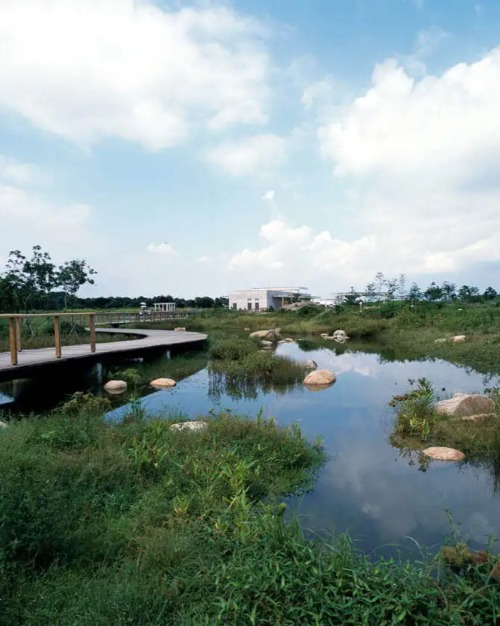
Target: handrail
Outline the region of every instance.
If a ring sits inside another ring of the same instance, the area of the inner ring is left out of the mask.
[[[129,323],[163,321],[188,316],[187,312],[179,312],[155,311],[145,314],[121,312],[94,312],[50,313],[16,313],[0,314],[0,319],[7,319],[9,326],[9,343],[11,359],[11,364],[15,367],[18,363],[18,353],[22,351],[22,319],[45,317],[54,319],[54,345],[56,358],[61,358],[62,354],[61,335],[61,328],[60,324],[61,318],[86,318],[86,325],[90,333],[89,344],[91,353],[96,352],[96,324],[122,324]]]

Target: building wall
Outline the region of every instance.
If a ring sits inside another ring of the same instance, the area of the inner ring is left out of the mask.
[[[272,294],[269,290],[263,289],[257,290],[245,290],[234,292],[229,295],[229,309],[234,310],[249,310],[253,311],[269,309],[271,306],[276,309],[281,307],[281,299],[273,298]]]

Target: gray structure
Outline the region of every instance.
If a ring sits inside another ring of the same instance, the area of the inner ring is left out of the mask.
[[[236,310],[259,311],[271,309],[278,310],[285,304],[298,300],[310,298],[303,286],[298,288],[256,288],[234,291],[229,296],[229,310]]]

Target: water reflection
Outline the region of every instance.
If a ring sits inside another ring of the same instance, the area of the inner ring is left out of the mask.
[[[491,474],[486,467],[437,463],[423,465],[414,451],[393,448],[388,442],[393,416],[387,404],[393,394],[406,389],[409,378],[427,377],[439,389],[450,395],[457,391],[480,392],[484,389],[483,377],[479,374],[443,361],[390,361],[376,353],[358,352],[339,344],[320,348],[314,341],[283,345],[278,346],[278,354],[299,360],[314,359],[320,368],[332,369],[337,375],[336,385],[314,394],[300,384],[287,389],[268,387],[237,390],[210,376],[206,368],[171,389],[154,392],[142,401],[145,410],[154,414],[165,412],[184,412],[193,418],[205,414],[214,406],[254,416],[261,410],[264,416],[274,416],[281,425],[299,422],[305,435],[313,441],[318,434],[323,437],[330,459],[320,471],[314,491],[290,502],[299,515],[304,528],[328,533],[349,530],[364,550],[394,553],[394,544],[416,548],[409,536],[426,545],[437,545],[449,532],[449,514],[460,525],[460,529],[473,545],[484,545],[490,535],[500,535],[499,494],[493,492]],[[123,408],[113,412],[112,417],[118,418],[125,413]]]

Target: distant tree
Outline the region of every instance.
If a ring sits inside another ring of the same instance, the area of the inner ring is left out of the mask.
[[[443,292],[442,288],[433,281],[429,286],[424,293],[424,296],[427,300],[432,302],[441,300],[443,297]]]
[[[379,298],[380,300],[381,298],[383,289],[385,281],[385,277],[383,273],[383,272],[380,271],[376,273],[375,280],[377,287]]]
[[[41,246],[34,245],[30,257],[26,256],[19,250],[14,250],[10,252],[4,271],[0,276],[0,306],[3,310],[14,311],[27,311],[31,308],[43,308],[57,301],[56,294],[53,293],[59,286],[65,295],[76,293],[81,285],[85,283],[93,284],[94,280],[90,277],[96,272],[82,260],[72,260],[57,268],[53,262],[49,253],[42,250]]]
[[[2,276],[4,285],[10,293],[14,310],[27,310],[32,301],[38,296],[48,294],[54,287],[56,283],[55,266],[52,262],[49,253],[42,251],[40,245],[33,246],[31,258],[26,257],[20,250],[13,250],[9,254],[5,270]]]
[[[372,282],[367,284],[365,290],[365,294],[366,298],[370,301],[374,301],[376,296],[376,287],[374,282]]]
[[[399,277],[397,281],[397,283],[396,292],[399,299],[404,299],[406,295],[406,276],[403,272]]]
[[[409,290],[406,298],[412,302],[417,301],[419,301],[423,299],[423,294],[420,288],[417,283],[413,282]]]
[[[66,262],[58,268],[55,278],[55,283],[64,293],[64,305],[66,309],[68,296],[74,296],[83,284],[96,284],[93,276],[98,273],[89,266],[85,260],[81,259],[76,259]]]
[[[398,286],[398,279],[394,278],[392,279],[388,279],[383,282],[385,282],[386,292],[386,299],[389,301],[395,300],[394,299]]]
[[[487,287],[482,296],[485,300],[492,300],[498,296],[497,291],[493,288],[491,287]]]
[[[350,292],[344,296],[343,302],[348,305],[352,305],[359,304],[361,300],[360,299],[360,294],[353,289],[355,288],[351,286]]]
[[[456,294],[456,285],[447,281],[444,281],[441,287],[443,294],[444,299],[446,300],[450,300],[454,298]]]
[[[473,286],[463,285],[458,291],[458,297],[461,301],[468,302],[472,302],[479,299],[480,293],[479,289]]]

